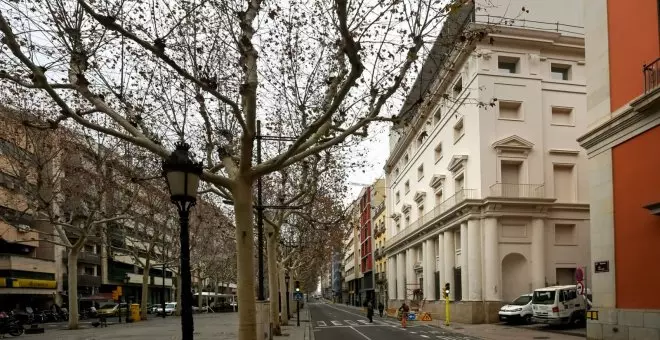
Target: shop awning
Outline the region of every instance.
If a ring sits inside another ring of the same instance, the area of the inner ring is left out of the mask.
[[[57,291],[54,289],[43,289],[23,288],[0,288],[0,295],[54,295]]]

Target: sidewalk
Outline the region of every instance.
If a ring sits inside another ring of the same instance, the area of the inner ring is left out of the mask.
[[[535,339],[558,340],[574,340],[584,338],[573,335],[563,334],[544,331],[539,331],[527,328],[497,324],[467,324],[451,323],[450,326],[444,326],[442,319],[434,322],[434,327],[440,328],[449,331],[479,338],[486,340],[528,340]]]
[[[300,327],[296,326],[297,322],[296,318],[296,314],[294,313],[293,317],[289,322],[289,326],[282,326],[282,336],[276,336],[272,337],[275,339],[302,340],[313,340],[313,335],[311,329],[312,326],[309,308],[303,308],[300,312]]]

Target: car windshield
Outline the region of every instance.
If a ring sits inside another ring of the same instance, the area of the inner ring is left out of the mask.
[[[115,307],[117,305],[113,303],[108,303],[103,305],[99,308],[102,309],[111,309]]]
[[[556,291],[535,291],[533,294],[533,304],[554,304],[555,299]]]
[[[166,308],[169,308],[174,309],[176,306],[176,304],[172,303],[168,303],[167,305],[166,303]]]
[[[519,297],[511,303],[513,304],[511,305],[525,305],[529,303],[532,298],[533,297],[526,295],[524,295]]]

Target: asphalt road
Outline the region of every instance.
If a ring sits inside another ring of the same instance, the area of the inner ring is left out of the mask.
[[[476,338],[435,328],[425,325],[409,325],[404,330],[396,320],[375,316],[371,324],[364,314],[352,308],[334,304],[312,303],[309,306],[315,340],[422,340],[426,339],[443,340],[478,340]]]

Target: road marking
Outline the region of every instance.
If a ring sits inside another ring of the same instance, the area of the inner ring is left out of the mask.
[[[358,325],[355,321],[351,320],[344,320],[344,322],[351,326],[356,326]]]
[[[363,333],[359,331],[353,327],[348,327],[350,328],[362,336],[366,339],[369,340],[373,340],[367,336]]]
[[[327,326],[327,324],[323,321],[317,321],[318,326]]]
[[[368,322],[368,320],[356,320],[359,322],[363,324],[367,324]]]
[[[427,335],[420,335],[420,336],[425,338],[429,338],[429,336]]]
[[[332,320],[331,323],[336,326],[340,326],[342,325],[340,321],[338,321]]]

